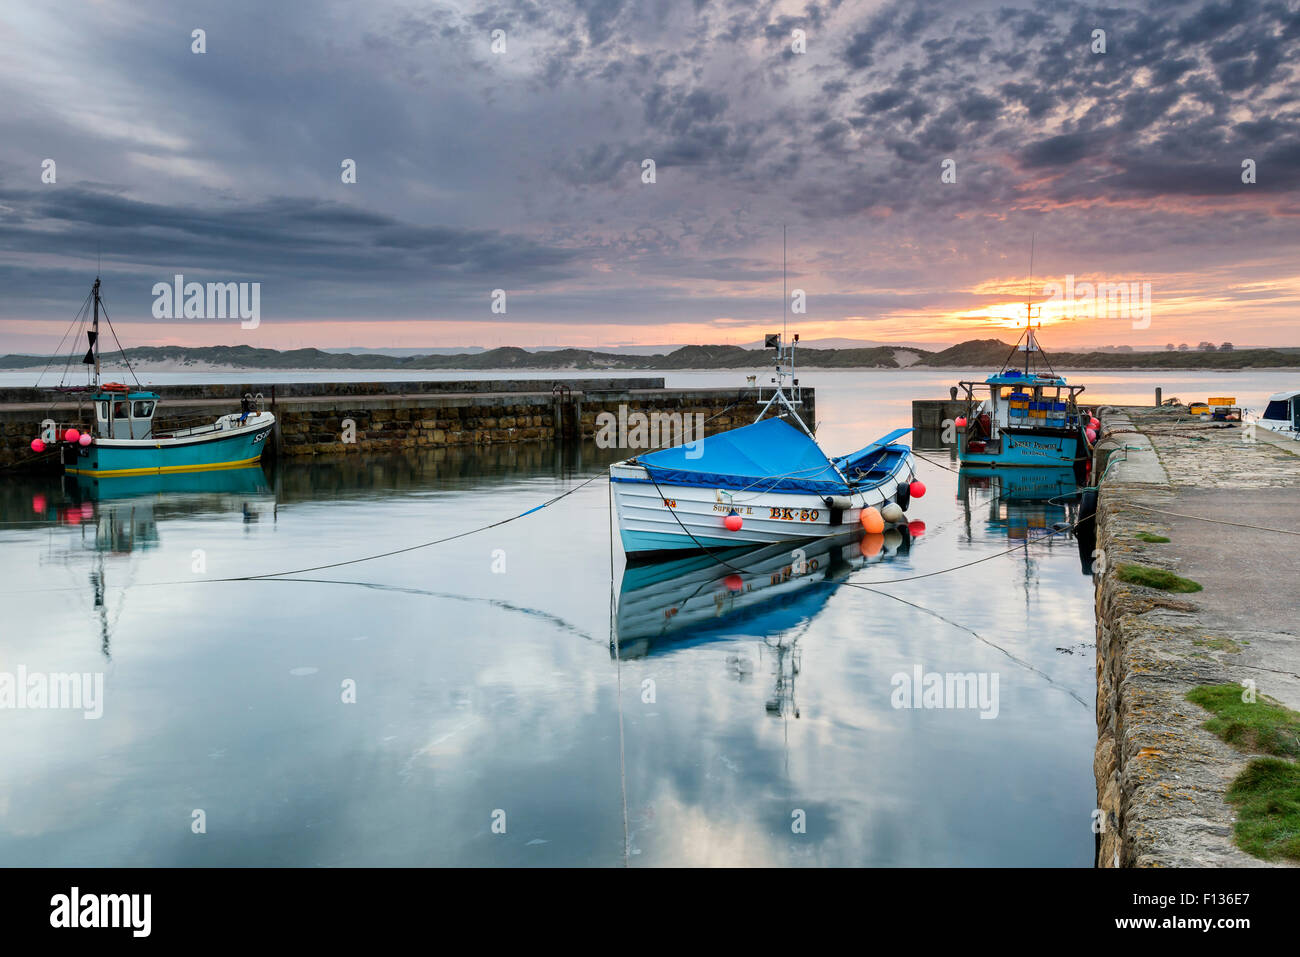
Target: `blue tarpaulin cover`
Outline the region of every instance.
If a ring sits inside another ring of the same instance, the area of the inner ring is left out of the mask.
[[[781,419],[772,418],[702,439],[693,451],[690,445],[664,449],[638,456],[637,461],[651,473],[655,481],[688,486],[765,490],[801,491],[822,494],[841,494],[848,490],[846,485],[817,444],[805,433]]]

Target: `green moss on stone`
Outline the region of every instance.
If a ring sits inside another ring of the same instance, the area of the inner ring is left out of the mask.
[[[1254,702],[1242,701],[1244,687],[1234,684],[1198,686],[1187,693],[1187,699],[1215,715],[1203,726],[1227,742],[1243,750],[1281,756],[1300,757],[1300,714],[1264,695],[1257,695]]]
[[[1237,810],[1237,819],[1234,825],[1234,834],[1237,844],[1248,853],[1265,860],[1287,859],[1300,862],[1300,764],[1277,758],[1258,758],[1251,761],[1229,788],[1226,798]]]
[[[1118,577],[1126,582],[1178,593],[1200,592],[1204,587],[1196,582],[1179,576],[1167,570],[1136,564],[1120,565],[1117,571]]]

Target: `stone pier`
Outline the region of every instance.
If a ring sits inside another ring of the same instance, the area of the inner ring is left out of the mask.
[[[1236,809],[1225,799],[1230,785],[1259,752],[1229,744],[1204,727],[1212,715],[1186,697],[1197,686],[1238,686],[1245,682],[1288,708],[1300,709],[1300,627],[1293,585],[1300,558],[1300,531],[1300,444],[1246,423],[1217,427],[1178,408],[1102,408],[1102,430],[1093,475],[1102,475],[1097,512],[1097,741],[1094,768],[1103,827],[1099,845],[1099,866],[1260,866],[1268,863],[1246,853],[1235,842]],[[1180,593],[1132,581],[1134,567],[1171,572],[1202,586],[1202,590]]]

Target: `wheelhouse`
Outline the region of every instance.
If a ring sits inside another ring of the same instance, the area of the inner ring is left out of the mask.
[[[95,426],[96,434],[100,439],[145,439],[153,437],[153,421],[159,398],[157,393],[145,391],[128,392],[103,390],[93,396]]]
[[[968,408],[967,421],[973,439],[996,443],[1004,432],[1022,432],[1028,434],[1072,433],[1076,431],[1079,413],[1077,399],[1086,387],[1068,385],[1065,378],[1051,374],[1026,374],[1012,368],[990,376],[982,382],[963,380],[957,384],[964,390]]]

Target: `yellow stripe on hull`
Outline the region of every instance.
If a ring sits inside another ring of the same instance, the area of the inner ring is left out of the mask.
[[[134,469],[96,470],[64,469],[67,474],[98,476],[132,476],[205,471],[235,468],[259,462],[262,456],[260,452],[257,456],[237,461],[219,463]]]

